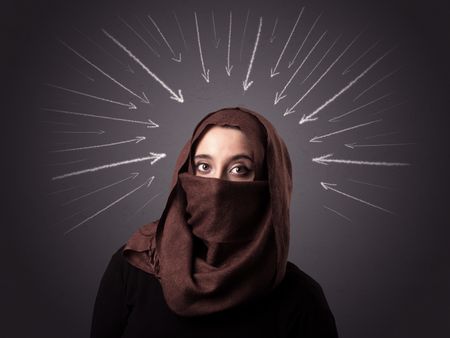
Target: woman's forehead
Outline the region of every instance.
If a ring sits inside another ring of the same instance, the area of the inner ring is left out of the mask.
[[[203,154],[216,156],[221,154],[230,156],[240,152],[251,156],[253,152],[252,146],[247,137],[242,131],[238,129],[219,126],[213,126],[206,131],[204,135],[200,138],[195,150],[195,155],[199,154]]]

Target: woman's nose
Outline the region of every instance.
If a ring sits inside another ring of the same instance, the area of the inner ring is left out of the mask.
[[[216,168],[218,169],[214,171],[213,176],[214,178],[226,180],[228,179],[227,170],[223,168]]]

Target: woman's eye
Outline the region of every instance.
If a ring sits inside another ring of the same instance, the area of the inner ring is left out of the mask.
[[[243,166],[236,166],[231,169],[231,171],[233,174],[242,175],[246,175],[249,171],[249,169],[247,167]]]
[[[207,172],[209,169],[209,165],[205,163],[198,163],[197,165],[196,163],[196,168],[201,172]]]

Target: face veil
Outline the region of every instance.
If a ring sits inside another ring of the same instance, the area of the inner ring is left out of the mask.
[[[285,273],[289,244],[289,208],[292,186],[291,162],[285,144],[269,121],[259,114],[244,108],[224,108],[209,114],[196,126],[191,139],[184,146],[177,160],[168,201],[160,220],[144,225],[133,234],[124,247],[123,253],[130,264],[157,277],[160,281],[165,299],[172,311],[182,316],[197,316],[222,311],[268,293],[280,283]],[[250,143],[256,163],[264,163],[257,171],[255,181],[240,182],[194,176],[192,157],[197,142],[208,128],[215,125],[237,127],[245,134]]]

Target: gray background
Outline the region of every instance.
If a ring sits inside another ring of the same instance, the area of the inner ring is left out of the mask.
[[[290,259],[321,284],[335,316],[341,337],[445,337],[449,335],[450,296],[448,190],[448,104],[449,12],[444,2],[432,1],[353,1],[266,1],[199,2],[195,1],[85,1],[12,1],[4,3],[2,17],[3,48],[2,176],[4,184],[2,222],[1,335],[5,337],[88,337],[93,304],[100,278],[113,252],[141,225],[158,218],[164,206],[176,156],[198,121],[207,113],[225,106],[243,105],[268,117],[287,143],[294,166],[294,190],[291,208],[291,236]],[[182,89],[185,100],[183,104],[170,100],[167,92],[100,32],[102,27],[119,39],[174,90]],[[395,46],[393,51],[347,92],[318,114],[320,120],[302,125],[297,124],[302,115],[311,113],[358,75],[377,58]],[[167,153],[167,157],[152,165],[147,161],[57,180],[52,177],[105,164],[146,156],[149,151]],[[382,167],[338,164],[322,165],[311,162],[312,158],[330,153],[336,158],[371,161],[409,162],[409,167]],[[144,90],[152,103],[144,105],[64,47],[61,39],[139,95]],[[288,106],[294,104],[359,32],[365,32],[290,116],[282,116]],[[141,125],[42,111],[45,107],[136,120],[152,119],[161,127],[149,130]],[[329,32],[286,91],[287,97],[274,107],[274,93],[281,90],[321,33]],[[260,16],[265,20],[250,79],[255,82],[244,95],[242,86],[249,64]],[[138,136],[147,136],[144,142],[56,154],[52,150],[111,143]],[[122,102],[134,101],[137,110],[52,88],[44,84],[49,83]],[[210,84],[202,79],[193,12],[198,14],[205,66],[210,70]],[[175,51],[182,51],[183,61],[178,65],[145,15],[151,13]],[[271,79],[270,75],[302,6],[306,9],[278,67],[280,75]],[[71,232],[65,232],[139,186],[150,176],[156,177],[150,188],[141,188]],[[308,142],[313,137],[381,118],[380,123],[325,138],[321,144]],[[234,11],[231,52],[232,76],[225,74],[229,10]],[[337,184],[336,189],[394,212],[388,213],[321,187],[321,181]],[[333,124],[328,120],[388,93],[392,95]],[[365,144],[411,142],[415,145],[348,149],[344,144],[354,142]],[[158,59],[117,17],[125,19],[162,55]],[[323,13],[292,68],[287,67],[318,14]],[[338,35],[343,35],[308,81],[300,83]],[[68,201],[128,177],[133,172],[140,172],[139,176],[64,206]],[[376,41],[377,45],[344,76],[342,72]],[[386,78],[354,102],[358,94],[396,69],[396,73]],[[175,11],[185,34],[186,49],[171,12]],[[104,130],[104,134],[63,134],[59,131],[91,131]],[[213,9],[219,46],[215,49],[211,15]],[[276,17],[278,22],[273,43],[269,41]],[[247,10],[250,14],[243,43],[242,38]],[[125,71],[128,64],[135,70],[135,74]],[[150,38],[153,33],[160,45]],[[326,208],[339,212],[344,218]]]

